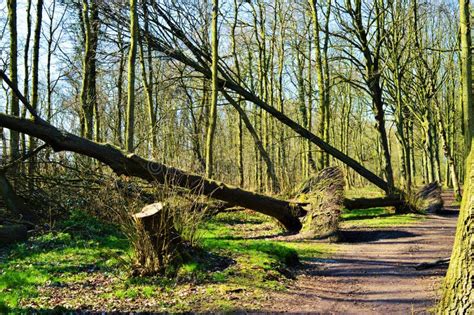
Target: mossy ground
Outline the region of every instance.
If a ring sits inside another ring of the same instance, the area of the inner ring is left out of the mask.
[[[249,211],[218,214],[199,228],[200,251],[191,254],[197,258],[182,265],[176,270],[169,270],[170,277],[135,278],[130,276],[133,254],[128,241],[116,226],[106,224],[80,212],[74,213],[69,220],[63,222],[52,231],[32,237],[28,242],[0,249],[0,312],[36,310],[58,311],[73,310],[182,312],[187,311],[228,311],[241,309],[256,310],[271,292],[285,289],[291,283],[296,259],[328,258],[337,246],[309,241],[287,241],[283,238],[270,238],[284,232],[271,218]],[[375,209],[344,211],[341,227],[364,227],[375,228],[410,224],[423,219],[422,215],[393,215],[388,209],[374,208]]]
[[[0,312],[36,310],[55,311],[77,310],[164,311],[169,312],[250,309],[258,309],[259,305],[272,290],[284,290],[291,280],[292,273],[288,266],[295,263],[295,257],[326,257],[330,252],[329,245],[264,240],[264,237],[283,232],[276,223],[264,216],[245,211],[241,212],[219,214],[200,229],[201,252],[213,254],[186,263],[173,272],[173,277],[134,278],[129,276],[132,254],[128,241],[115,226],[107,225],[80,213],[74,215],[54,231],[33,237],[26,243],[14,245],[1,251],[0,262]]]
[[[346,228],[356,227],[375,228],[394,227],[407,225],[416,223],[425,219],[425,216],[421,214],[395,214],[393,208],[371,208],[369,209],[364,209],[346,210],[341,214],[342,221],[339,227]],[[371,186],[366,186],[368,187],[355,188],[345,191],[345,198],[370,198],[383,197],[385,192]]]
[[[419,214],[395,214],[390,208],[371,208],[367,209],[347,210],[342,213],[342,221],[340,225],[343,228],[360,227],[373,228],[394,227],[412,224],[424,220],[426,216]]]

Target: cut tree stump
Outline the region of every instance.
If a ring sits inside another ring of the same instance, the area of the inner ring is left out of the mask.
[[[182,242],[181,238],[174,226],[172,212],[169,206],[163,203],[159,202],[144,207],[140,212],[133,215],[133,218],[136,224],[138,235],[135,246],[138,263],[144,272],[141,273],[154,273],[160,271],[172,261],[178,253],[179,247]]]
[[[24,225],[16,224],[12,224],[14,225],[0,225],[0,247],[7,246],[16,242],[25,241],[26,241],[28,237],[27,230],[28,230],[26,226]]]
[[[301,188],[298,200],[308,202],[306,209],[308,212],[304,219],[302,233],[305,237],[318,238],[330,238],[334,240],[338,240],[338,226],[343,204],[343,197],[344,179],[342,171],[337,167],[329,167],[324,169],[308,180]]]

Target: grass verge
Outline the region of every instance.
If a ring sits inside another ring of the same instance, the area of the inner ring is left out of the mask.
[[[199,231],[202,250],[193,253],[194,259],[175,270],[173,277],[130,278],[128,267],[132,259],[129,244],[117,227],[99,222],[87,215],[76,212],[56,230],[32,238],[27,242],[2,249],[0,253],[0,313],[11,312],[27,312],[32,310],[49,312],[53,311],[64,312],[75,310],[180,312],[187,311],[228,311],[242,309],[258,310],[260,304],[271,291],[285,289],[293,276],[290,266],[297,263],[297,256],[304,258],[326,257],[331,251],[329,245],[300,242],[270,241],[262,238],[280,233],[281,229],[267,217],[249,212],[223,213],[206,222]]]
[[[345,210],[341,216],[342,221],[340,226],[344,228],[357,227],[377,228],[386,227],[394,227],[412,224],[419,222],[425,219],[425,216],[420,214],[394,214],[389,208],[371,208],[367,209]]]

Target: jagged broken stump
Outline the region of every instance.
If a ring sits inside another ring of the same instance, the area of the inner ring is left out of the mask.
[[[341,213],[343,206],[343,199],[344,179],[342,171],[337,167],[329,167],[322,170],[314,176],[311,177],[303,184],[298,193],[297,200],[303,202],[309,203],[305,208],[308,212],[303,221],[303,226],[302,233],[305,237],[320,238],[329,238],[337,240],[338,236],[338,226]]]

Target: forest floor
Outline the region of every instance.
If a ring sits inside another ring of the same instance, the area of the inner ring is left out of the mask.
[[[447,265],[424,270],[416,270],[415,265],[449,257],[453,245],[457,216],[459,209],[453,200],[451,192],[443,193],[445,209],[441,215],[429,215],[422,222],[398,227],[369,228],[358,222],[357,226],[345,224],[343,231],[344,243],[335,244],[335,251],[330,259],[308,259],[303,261],[304,267],[288,291],[274,293],[263,308],[268,311],[338,313],[351,314],[407,314],[428,313],[439,297],[439,289],[446,271]]]
[[[448,206],[444,215],[396,215],[383,208],[344,211],[341,224],[343,243],[300,239],[285,235],[282,229],[266,216],[249,211],[222,213],[205,222],[199,232],[199,244],[204,256],[199,256],[175,270],[172,277],[130,277],[130,271],[133,255],[129,242],[116,226],[108,224],[80,211],[72,213],[66,221],[58,222],[54,229],[34,236],[27,242],[0,249],[0,313],[13,312],[73,312],[80,311],[111,312],[115,311],[132,312],[270,312],[367,313],[424,313],[435,304],[438,289],[447,267],[441,267],[420,271],[413,268],[419,263],[448,257],[452,247],[457,208]],[[445,194],[445,205],[453,204]]]

